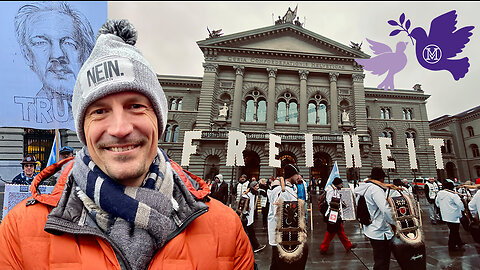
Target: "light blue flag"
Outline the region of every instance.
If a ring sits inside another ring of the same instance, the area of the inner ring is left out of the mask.
[[[336,177],[340,177],[337,164],[337,161],[335,161],[334,167],[333,167],[326,184],[325,187],[325,188],[332,184],[333,181]]]
[[[60,136],[58,133],[58,136],[56,136],[55,136],[48,161],[46,167],[47,167],[55,163],[60,160],[57,160],[57,145],[56,141],[57,137],[58,137],[58,144],[59,150],[61,147],[61,143]]]

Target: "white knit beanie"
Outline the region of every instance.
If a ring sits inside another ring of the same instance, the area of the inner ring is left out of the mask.
[[[137,33],[133,26],[126,20],[108,20],[100,29],[97,38],[96,44],[87,60],[79,71],[74,89],[72,100],[72,109],[78,138],[82,143],[86,145],[86,141],[84,131],[84,121],[85,113],[89,105],[99,99],[111,94],[127,91],[132,91],[140,93],[146,96],[150,100],[157,117],[159,138],[164,132],[166,125],[168,108],[166,98],[162,88],[153,69],[137,48],[133,46],[136,42],[137,37]]]

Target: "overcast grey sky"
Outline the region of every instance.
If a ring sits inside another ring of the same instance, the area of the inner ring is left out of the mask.
[[[348,46],[350,41],[363,42],[362,50],[369,55],[374,56],[365,38],[388,44],[394,51],[397,41],[406,41],[410,42],[405,52],[408,60],[406,68],[395,76],[395,89],[410,89],[418,82],[426,93],[432,95],[427,101],[428,116],[430,120],[446,114],[454,115],[479,105],[478,88],[480,69],[480,20],[479,14],[480,2],[289,2],[112,2],[108,1],[108,18],[113,19],[128,19],[136,28],[139,34],[137,46],[151,63],[158,74],[167,75],[203,76],[203,55],[195,42],[204,39],[208,36],[207,29],[223,29],[224,35],[232,34],[272,25],[274,19],[284,15],[290,6],[293,10],[298,3],[298,15],[305,28],[309,30]],[[423,27],[428,34],[431,22],[434,18],[452,10],[457,10],[457,29],[467,26],[475,26],[470,41],[462,53],[455,58],[469,57],[470,68],[466,76],[456,82],[448,71],[432,71],[422,68],[416,59],[414,48],[404,31],[393,38],[388,35],[395,28],[386,23],[389,19],[398,20],[400,14],[405,13],[407,19],[411,20],[411,30],[416,27]],[[386,77],[373,75],[366,71],[365,87],[375,87]]]

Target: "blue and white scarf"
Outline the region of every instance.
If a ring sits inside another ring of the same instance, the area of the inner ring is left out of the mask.
[[[176,202],[172,197],[173,191],[173,170],[169,160],[165,153],[159,149],[157,154],[141,187],[129,187],[121,185],[106,175],[91,159],[85,146],[76,156],[75,165],[71,171],[76,185],[76,191],[90,215],[94,219],[101,230],[118,246],[134,269],[144,269],[148,264],[156,251],[166,243],[168,236],[177,228],[172,218],[173,207],[177,207]]]

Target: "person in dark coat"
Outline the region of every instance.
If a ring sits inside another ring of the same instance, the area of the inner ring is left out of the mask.
[[[29,154],[27,155],[26,155],[22,162],[21,161],[23,171],[19,174],[12,180],[12,184],[30,185],[36,175],[35,170],[36,159],[34,155]]]
[[[224,204],[226,204],[228,199],[228,186],[223,179],[223,174],[219,174],[215,176],[213,186],[212,184],[211,193],[211,197],[216,199],[220,201]]]

